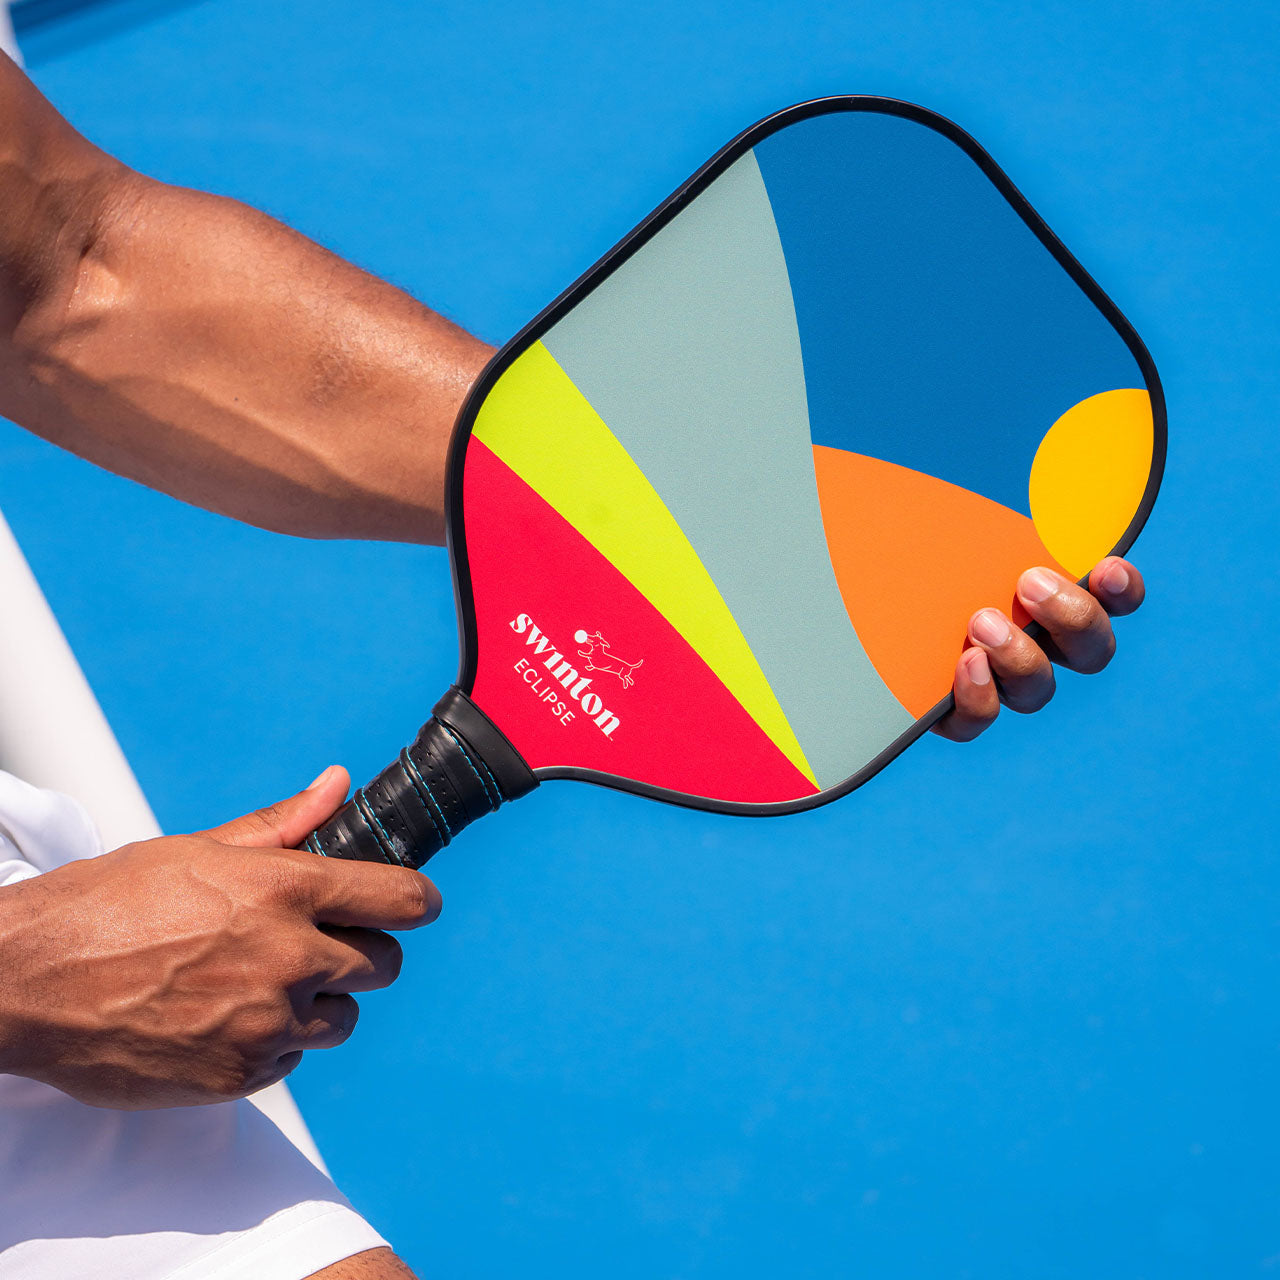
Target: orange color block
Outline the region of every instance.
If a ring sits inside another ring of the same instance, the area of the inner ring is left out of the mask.
[[[1024,624],[1028,618],[1015,598],[1016,581],[1024,569],[1043,564],[1071,577],[1044,548],[1029,517],[960,487],[896,464],[834,448],[814,446],[815,468],[829,553],[845,606],[862,645],[885,683],[913,716],[921,717],[950,692],[957,660],[967,643],[967,620],[979,609],[994,605]]]

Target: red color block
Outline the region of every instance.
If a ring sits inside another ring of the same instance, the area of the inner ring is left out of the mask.
[[[473,584],[479,652],[473,699],[503,731],[533,768],[573,765],[696,796],[746,803],[776,802],[811,795],[816,789],[757,725],[682,636],[617,569],[478,439],[468,441],[464,489],[467,554]],[[589,638],[595,633],[607,640],[608,648]]]

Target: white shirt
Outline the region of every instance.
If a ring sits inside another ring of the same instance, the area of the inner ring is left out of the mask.
[[[148,1112],[119,1112],[86,1106],[43,1084],[0,1074],[0,1280],[299,1280],[350,1255],[387,1243],[351,1207],[334,1186],[249,1102]],[[67,862],[103,852],[97,832],[82,808],[67,796],[35,788],[0,770],[0,890]]]

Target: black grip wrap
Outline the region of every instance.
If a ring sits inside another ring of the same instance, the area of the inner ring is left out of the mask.
[[[537,787],[537,779],[516,749],[464,693],[454,687],[442,698],[412,744],[372,781],[358,791],[322,826],[305,839],[301,847],[327,857],[372,861],[419,868],[468,824]]]

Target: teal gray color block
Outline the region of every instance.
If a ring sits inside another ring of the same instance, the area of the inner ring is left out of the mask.
[[[914,722],[873,667],[853,629],[830,564],[814,473],[802,356],[789,278],[770,202],[755,158],[749,152],[550,330],[543,342],[644,472],[698,553],[750,644],[822,787],[833,786],[876,755]]]

